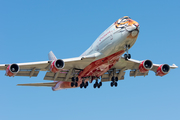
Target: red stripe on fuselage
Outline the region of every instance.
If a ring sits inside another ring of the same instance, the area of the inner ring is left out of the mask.
[[[91,63],[91,64],[84,68],[84,70],[80,72],[79,76],[78,76],[79,78],[92,76],[99,77],[101,76],[110,69],[114,66],[119,59],[121,55],[126,51],[122,50],[120,51],[115,53],[111,55],[104,58],[102,58]]]

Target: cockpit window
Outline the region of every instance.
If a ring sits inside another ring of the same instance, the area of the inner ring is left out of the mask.
[[[126,16],[124,16],[123,19],[132,19],[130,17]]]

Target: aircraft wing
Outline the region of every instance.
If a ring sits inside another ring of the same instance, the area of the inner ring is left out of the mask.
[[[23,63],[17,63],[18,67],[19,65],[20,71],[14,76],[23,76],[36,77],[39,73],[41,71],[50,71],[50,69],[49,69],[52,62],[52,60],[48,61],[35,62]],[[65,65],[62,71],[60,72],[68,71],[72,68],[75,68],[80,70],[85,68],[86,66],[92,62],[93,58],[87,58],[78,57],[74,58],[64,59],[63,60],[65,64]],[[6,70],[7,68],[10,64],[0,64],[0,70]],[[48,73],[53,76],[54,78],[54,73],[50,72],[46,72]]]
[[[51,72],[50,69],[49,69],[52,62],[52,60],[47,61],[35,62],[24,63],[20,63],[16,64],[20,67],[20,71],[14,76],[23,76],[36,77],[39,73],[41,71],[47,71],[45,76],[44,79],[45,80],[60,81],[66,81],[71,82],[71,78],[73,77],[73,73],[77,75],[77,77],[81,70],[82,70],[92,62],[95,58],[95,56],[88,56],[86,57],[79,57],[67,59],[63,59],[65,65],[64,67],[60,72],[56,73]],[[124,79],[125,71],[127,70],[131,70],[130,72],[130,76],[136,77],[137,76],[147,76],[149,71],[142,73],[139,70],[139,65],[143,62],[141,61],[131,59],[127,60],[125,60],[122,56],[121,59],[107,72],[101,76],[101,78],[102,82],[109,81],[111,81],[111,79],[113,75],[114,72],[116,77],[117,76],[119,80],[123,80]],[[10,64],[0,64],[0,70],[6,70],[7,68]],[[157,68],[162,65],[157,64],[153,64],[153,66],[151,70],[155,72],[156,74]],[[43,85],[37,84],[28,84],[28,86],[36,86],[41,85],[39,86],[44,86],[44,83]],[[174,69],[178,67],[174,64],[169,68]]]
[[[145,72],[146,73],[141,73],[139,70],[139,65],[144,61],[140,61],[132,59],[126,60],[122,57],[121,58],[109,71],[102,75],[102,82],[111,81],[111,79],[113,75],[114,72],[116,77],[117,76],[120,79],[118,80],[123,80],[124,78],[125,72],[126,70],[130,70],[129,76],[133,77],[140,76],[147,76],[149,71]],[[160,64],[153,64],[152,69],[149,70],[152,71],[156,73],[158,68],[162,65]],[[171,70],[172,69],[178,68],[178,65],[177,67],[174,63],[172,66],[169,66]]]
[[[120,69],[121,69],[125,67],[127,69],[134,70],[139,69],[139,65],[144,61],[140,61],[132,59],[126,60],[122,57],[115,65],[113,68]],[[162,64],[153,64],[153,66],[151,70],[155,72],[156,72],[157,68]],[[177,67],[174,63],[173,65],[169,67],[172,69],[178,68],[178,65]]]

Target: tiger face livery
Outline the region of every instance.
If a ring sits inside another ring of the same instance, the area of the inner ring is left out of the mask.
[[[126,29],[128,31],[132,31],[137,29],[139,32],[139,24],[135,21],[130,18],[131,17],[125,16],[122,18],[118,19],[115,23],[115,27],[118,29]]]

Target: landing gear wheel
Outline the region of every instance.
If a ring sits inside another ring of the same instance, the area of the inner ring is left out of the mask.
[[[93,86],[95,88],[99,86],[98,82],[96,81]]]
[[[102,86],[98,85],[98,89],[99,88]]]
[[[127,56],[127,54],[124,54],[124,58],[128,57]]]
[[[86,82],[85,86],[88,86],[88,82]]]
[[[94,84],[93,87],[96,88],[96,84]]]
[[[79,86],[78,85],[77,81],[76,83],[75,81],[75,87]]]
[[[113,77],[112,76],[111,81],[114,81],[115,79],[115,77]]]
[[[99,85],[102,86],[102,82],[99,82]]]
[[[126,54],[124,54],[124,59],[127,60],[128,60],[128,55]]]
[[[76,77],[76,82],[78,82],[78,77]]]
[[[73,76],[72,78],[72,82],[75,82],[75,78]]]
[[[111,83],[111,87],[113,87],[114,83],[112,81]]]
[[[115,81],[118,81],[118,77],[115,77]]]
[[[98,82],[94,83],[97,85],[95,86],[98,86]]]
[[[114,84],[116,88],[118,84],[117,83],[116,81]]]
[[[74,85],[74,82],[71,82],[71,87],[75,86]]]
[[[81,83],[80,86],[81,89],[83,87]]]
[[[84,82],[80,83],[83,85],[81,86],[84,86]]]
[[[84,88],[88,87],[86,86],[85,84]]]
[[[131,59],[131,54],[128,54],[127,57],[129,59]]]

